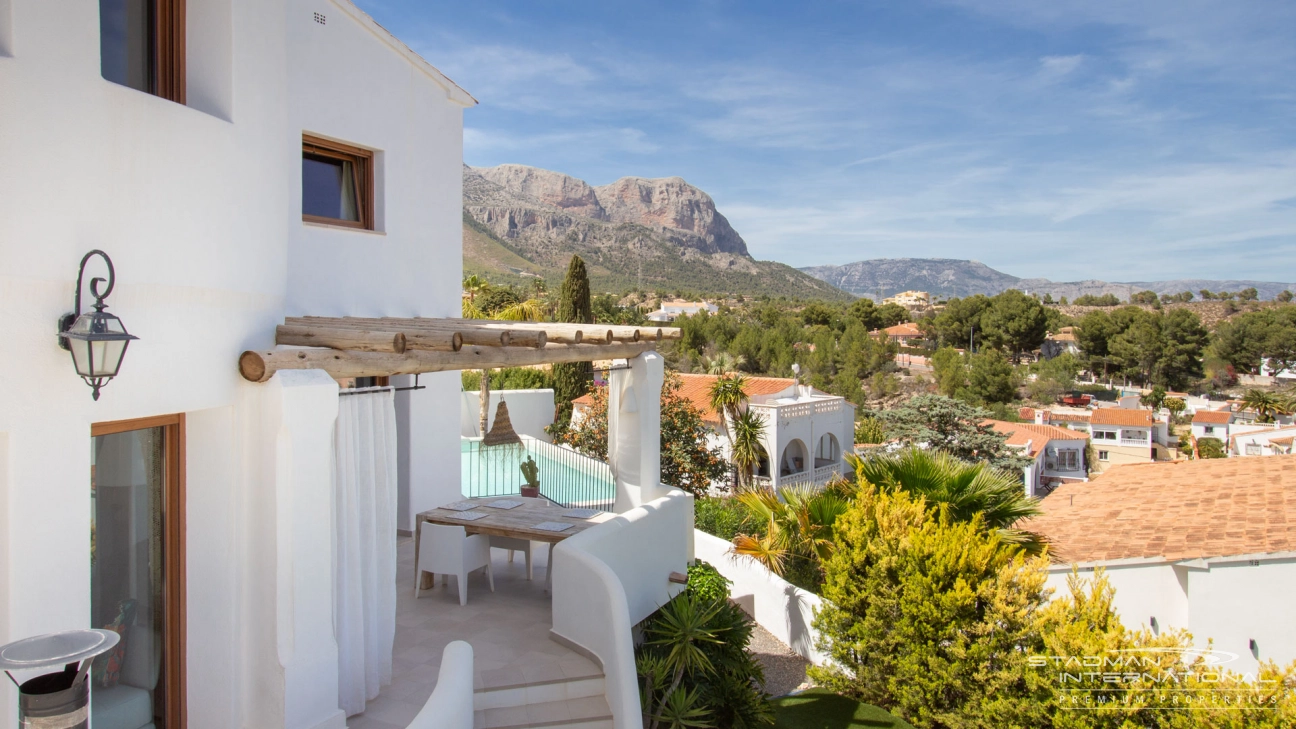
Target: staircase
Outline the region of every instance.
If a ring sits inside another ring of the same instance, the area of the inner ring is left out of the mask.
[[[577,669],[565,668],[560,675],[522,682],[505,679],[492,685],[478,685],[474,690],[475,729],[535,729],[557,727],[568,729],[613,729],[612,714],[605,700],[605,682],[603,674],[595,667]]]

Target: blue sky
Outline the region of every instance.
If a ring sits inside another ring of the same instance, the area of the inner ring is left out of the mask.
[[[465,113],[465,162],[479,167],[511,162],[558,170],[600,186],[623,176],[680,176],[709,193],[758,257],[802,266],[887,257],[970,257],[1017,276],[1077,279],[1248,278],[1296,282],[1296,3],[1259,0],[1205,3],[1188,0],[896,0],[892,2],[512,2],[430,3],[411,0],[359,0],[359,5],[482,102]]]

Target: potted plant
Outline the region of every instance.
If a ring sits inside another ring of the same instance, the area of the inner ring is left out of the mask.
[[[520,464],[520,469],[525,480],[524,484],[520,488],[521,497],[536,498],[539,496],[539,472],[538,465],[531,456],[528,455],[525,461]]]

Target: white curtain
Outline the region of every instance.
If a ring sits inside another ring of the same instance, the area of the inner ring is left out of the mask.
[[[340,397],[335,439],[335,485],[336,561],[335,624],[339,661],[339,706],[350,716],[364,711],[366,701],[377,697],[381,687],[391,683],[396,601],[397,440],[393,390],[387,389]]]

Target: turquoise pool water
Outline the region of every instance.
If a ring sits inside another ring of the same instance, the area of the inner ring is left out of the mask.
[[[519,466],[529,456],[537,462],[542,495],[564,505],[610,509],[615,499],[615,481],[607,464],[541,441],[527,438],[523,447],[500,446],[483,448],[478,440],[461,439],[461,492],[467,497],[518,495],[523,479]]]

